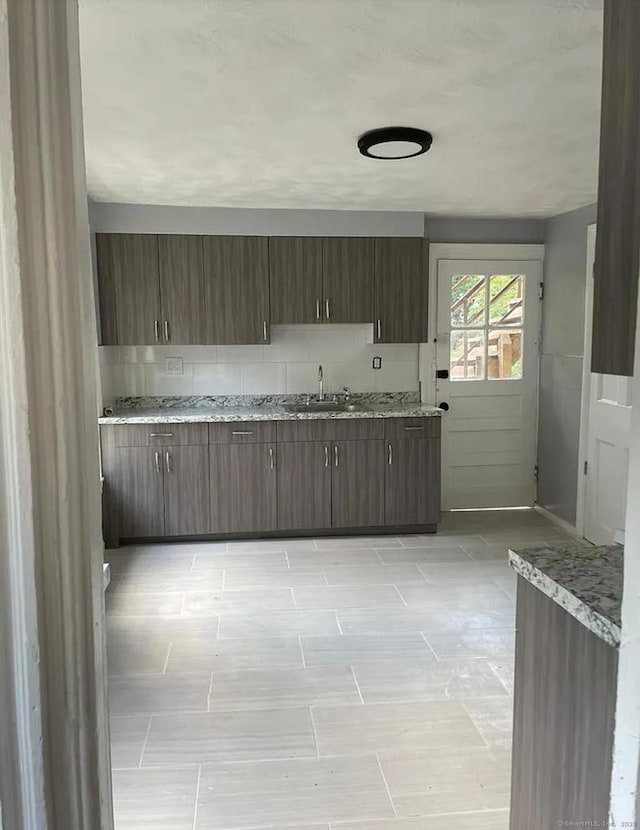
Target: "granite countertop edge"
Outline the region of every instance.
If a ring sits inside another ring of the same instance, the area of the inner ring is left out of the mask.
[[[370,405],[351,412],[312,412],[292,413],[285,410],[284,406],[265,405],[259,406],[179,409],[179,407],[163,409],[136,409],[115,411],[113,415],[98,418],[100,425],[172,423],[198,423],[252,421],[285,421],[389,418],[412,417],[438,417],[443,413],[438,407],[415,403],[408,404]]]
[[[619,647],[621,639],[621,625],[603,614],[588,600],[578,595],[578,590],[572,591],[568,585],[564,585],[527,558],[537,551],[535,549],[509,549],[509,564],[517,573],[555,602],[589,630],[605,642],[615,648]],[[567,558],[586,553],[593,555],[599,551],[609,551],[615,546],[604,546],[596,548],[576,544],[572,547],[559,549]],[[537,549],[543,553],[551,550],[554,546],[548,546]],[[609,597],[615,601],[621,601],[621,591],[619,596]],[[570,566],[563,575],[570,579]],[[579,581],[579,576],[573,575],[574,580]]]

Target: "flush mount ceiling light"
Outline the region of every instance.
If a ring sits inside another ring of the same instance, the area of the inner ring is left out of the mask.
[[[393,126],[374,129],[366,132],[358,140],[358,149],[362,155],[372,158],[388,160],[411,158],[427,152],[431,146],[433,138],[430,132],[417,128]]]

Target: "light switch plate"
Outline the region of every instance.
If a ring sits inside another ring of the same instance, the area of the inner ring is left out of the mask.
[[[183,359],[179,357],[168,357],[165,361],[165,373],[168,375],[182,375],[184,371],[183,368]]]

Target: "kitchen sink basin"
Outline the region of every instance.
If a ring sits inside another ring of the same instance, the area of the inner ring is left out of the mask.
[[[323,401],[313,401],[313,402],[297,404],[289,404],[284,406],[285,411],[296,414],[305,413],[313,413],[352,412],[363,411],[362,405],[355,403]]]

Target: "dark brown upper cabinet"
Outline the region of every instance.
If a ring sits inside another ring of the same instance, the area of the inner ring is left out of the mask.
[[[606,0],[604,9],[603,71],[596,250],[595,255],[592,357],[592,372],[633,376],[637,304],[640,239],[640,48],[640,4],[635,0]]]
[[[324,314],[322,276],[322,239],[310,237],[270,237],[269,242],[269,259],[271,310],[271,323],[276,324],[299,324],[319,322]]]
[[[415,343],[426,342],[428,337],[428,242],[421,238],[375,238],[375,295],[374,340],[380,343]]]
[[[102,336],[101,341],[103,345],[147,345],[161,342],[162,335],[157,235],[153,234],[97,234],[96,239],[98,282],[100,298]]]
[[[204,273],[204,308],[206,323],[206,342],[218,344],[249,344],[268,343],[270,338],[268,237],[236,236],[204,236],[203,241]]]
[[[162,316],[161,338],[164,343],[187,344],[200,344],[205,342],[205,320],[203,312],[203,262],[202,237],[197,235],[158,235],[158,251]]]
[[[372,321],[374,309],[373,295],[374,253],[374,240],[369,238],[324,238],[323,243],[323,301],[321,313],[324,322],[335,323],[364,323]]]

